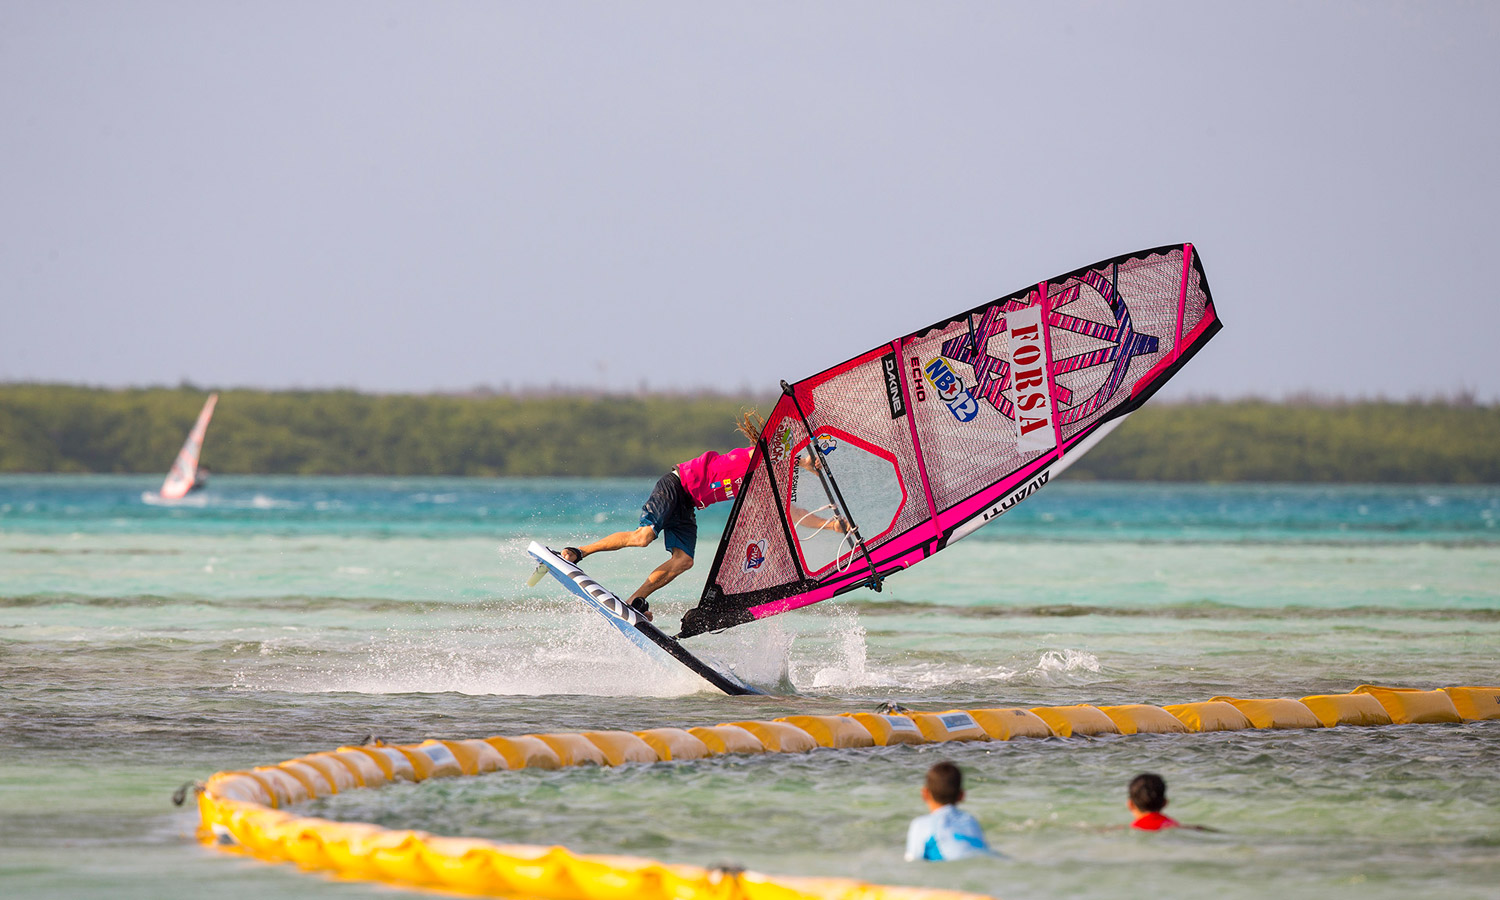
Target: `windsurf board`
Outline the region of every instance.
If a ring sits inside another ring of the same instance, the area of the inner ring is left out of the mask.
[[[559,554],[537,542],[532,542],[527,551],[567,589],[578,597],[659,666],[669,671],[685,668],[725,693],[732,695],[764,694],[737,678],[706,663],[681,646],[679,642],[656,627],[641,613],[624,602],[577,566],[568,562]]]

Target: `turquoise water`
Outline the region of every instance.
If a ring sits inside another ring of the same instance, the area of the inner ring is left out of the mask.
[[[377,736],[393,741],[559,730],[652,727],[862,709],[893,699],[912,708],[1197,700],[1217,695],[1298,696],[1376,682],[1423,686],[1500,682],[1500,488],[1113,485],[1059,482],[940,556],[867,592],[688,644],[779,693],[773,698],[729,699],[644,668],[633,650],[548,583],[526,589],[528,540],[568,545],[633,524],[650,480],[217,478],[205,494],[172,506],[148,501],[160,478],[0,476],[0,895],[24,897],[381,897],[405,893],[228,857],[191,841],[195,815],[168,802],[179,783]],[[1003,897],[1491,897],[1500,871],[1500,721],[1469,725],[1129,737],[893,748],[559,772],[521,772],[344,794],[310,806],[319,815],[600,852],[985,891]],[[967,805],[1008,858],[939,866],[901,863],[900,848],[925,767],[942,757],[959,761],[969,777]],[[1146,835],[1123,832],[1125,782],[1146,769],[1165,775],[1176,817],[1221,831]],[[661,557],[655,548],[593,559],[589,570],[606,584],[628,589]],[[696,597],[706,564],[669,587],[653,605],[671,625]],[[702,516],[704,558],[723,514]]]

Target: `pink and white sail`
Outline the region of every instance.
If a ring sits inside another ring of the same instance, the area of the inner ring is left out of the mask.
[[[1132,253],[1086,267],[953,316],[788,386],[771,413],[717,553],[700,603],[684,617],[681,637],[732,627],[868,586],[926,558],[1004,513],[1065,469],[1144,402],[1220,329],[1200,259],[1189,243]]]
[[[199,458],[204,437],[218,398],[216,393],[209,396],[179,453],[174,461],[160,492],[162,498],[175,500],[183,497],[192,489],[198,478]]]

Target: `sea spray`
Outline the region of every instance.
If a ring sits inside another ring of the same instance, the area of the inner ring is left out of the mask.
[[[307,647],[287,640],[258,647],[261,657],[273,656],[278,664],[256,666],[256,673],[240,672],[235,682],[244,689],[307,692],[345,692],[369,694],[444,693],[511,695],[682,696],[704,690],[704,685],[691,673],[657,670],[625,638],[600,624],[596,616],[562,599],[510,606],[503,613],[487,612],[483,622],[435,628],[394,627],[360,645]]]

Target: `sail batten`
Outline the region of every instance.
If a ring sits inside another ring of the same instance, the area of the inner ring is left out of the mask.
[[[1028,287],[901,337],[788,386],[768,417],[749,475],[732,511],[700,602],[683,620],[682,637],[730,627],[815,603],[879,580],[925,559],[1002,514],[1049,482],[1150,397],[1221,328],[1198,256],[1187,243],[1116,257]]]

